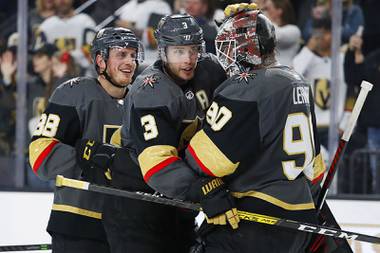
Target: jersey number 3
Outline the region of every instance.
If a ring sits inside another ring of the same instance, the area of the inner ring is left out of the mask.
[[[156,138],[158,135],[158,130],[156,122],[154,116],[150,114],[143,116],[140,120],[142,125],[144,129],[144,139],[147,141]]]

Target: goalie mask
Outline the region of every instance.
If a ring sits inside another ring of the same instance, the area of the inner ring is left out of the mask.
[[[163,61],[167,62],[167,47],[170,46],[186,47],[188,52],[183,52],[191,55],[195,53],[198,58],[202,57],[205,53],[205,44],[203,36],[203,31],[197,22],[192,16],[185,14],[176,14],[167,16],[161,19],[154,34],[158,44],[159,56]],[[181,61],[181,58],[176,60]]]
[[[234,72],[242,69],[243,66],[247,65],[258,65],[262,64],[263,56],[272,53],[275,47],[275,29],[271,21],[258,10],[245,11],[239,12],[233,16],[226,19],[219,28],[219,31],[215,41],[217,57],[223,68],[227,71]]]

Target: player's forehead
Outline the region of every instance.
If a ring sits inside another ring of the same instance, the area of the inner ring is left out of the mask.
[[[167,50],[197,50],[199,47],[199,45],[195,45],[196,44],[192,45],[172,45],[168,46]]]
[[[111,53],[109,54],[121,53],[132,54],[137,53],[137,49],[136,48],[128,47],[111,47],[109,52]]]

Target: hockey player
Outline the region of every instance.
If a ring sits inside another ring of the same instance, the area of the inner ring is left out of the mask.
[[[122,122],[122,111],[123,99],[127,91],[127,85],[131,83],[136,66],[143,56],[143,52],[141,44],[130,30],[122,28],[104,28],[97,33],[92,44],[92,56],[98,75],[97,79],[93,78],[76,78],[68,81],[59,86],[52,95],[33,135],[29,148],[31,166],[36,174],[43,180],[53,180],[59,173],[70,178],[101,182],[107,182],[104,172],[93,166],[87,166],[92,153],[77,153],[74,146],[90,146],[96,144],[91,142],[84,142],[83,139],[91,139],[101,143],[109,142],[111,136],[120,126]],[[103,253],[110,252],[102,222],[103,195],[67,188],[55,188],[54,201],[47,229],[51,235],[53,252],[86,252],[90,253],[99,252]],[[76,156],[85,157],[81,160],[77,159],[84,164],[78,164]],[[106,149],[111,147],[104,145],[99,148]]]
[[[149,163],[158,169],[166,164],[165,158],[169,151],[176,155],[174,159],[178,159],[191,138],[200,126],[201,122],[205,117],[205,112],[209,105],[215,88],[226,79],[225,73],[214,56],[204,53],[203,32],[193,17],[186,15],[173,15],[162,18],[155,33],[159,49],[159,59],[136,78],[126,99],[127,110],[125,112],[122,135],[128,131],[131,135],[138,134],[143,134],[142,138],[157,144],[149,152]],[[195,240],[194,230],[195,226],[194,213],[173,207],[136,200],[115,197],[105,204],[103,219],[107,232],[112,233],[111,252],[170,253],[187,253]],[[135,191],[154,192],[145,183],[139,168],[132,159],[136,158],[135,154],[130,155],[128,149],[134,147],[127,138],[122,138],[122,145],[126,147],[117,150],[116,154],[110,153],[105,155],[113,157],[111,165],[112,177],[111,185],[124,189]],[[157,131],[157,126],[162,122],[166,124]],[[131,116],[129,107],[135,108]],[[101,155],[100,151],[93,150],[97,155]],[[139,117],[143,113],[146,117]]]
[[[139,164],[145,180],[152,188],[169,197],[200,202],[209,224],[208,234],[204,234],[205,252],[242,252],[273,252],[303,252],[308,238],[306,233],[290,231],[252,222],[243,221],[239,223],[236,209],[317,224],[317,217],[310,185],[319,183],[325,169],[319,151],[319,143],[316,128],[313,99],[310,87],[301,76],[288,67],[279,65],[275,58],[275,33],[273,24],[259,10],[243,10],[226,19],[221,26],[216,39],[216,47],[219,62],[232,76],[216,89],[213,101],[207,112],[205,126],[194,135],[185,151],[187,159],[181,159],[177,150],[177,136],[173,132],[171,113],[153,106],[155,101],[150,102],[150,106],[140,104],[147,91],[153,93],[154,89],[144,84],[135,89],[128,95],[130,112],[126,132],[129,141],[136,150]]]

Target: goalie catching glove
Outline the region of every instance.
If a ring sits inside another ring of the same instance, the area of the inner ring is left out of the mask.
[[[105,144],[97,142],[93,140],[86,139],[82,139],[76,142],[76,152],[77,154],[76,159],[79,166],[82,170],[82,175],[84,179],[90,182],[105,185],[109,184],[111,177],[111,172],[109,168],[111,164],[117,148],[109,144]]]
[[[188,195],[189,200],[200,203],[203,212],[205,213],[207,222],[210,224],[219,225],[226,225],[228,221],[228,224],[234,229],[238,229],[238,224],[240,220],[238,216],[237,210],[233,198],[225,186],[225,185],[221,178],[201,178],[192,184],[192,185]]]

